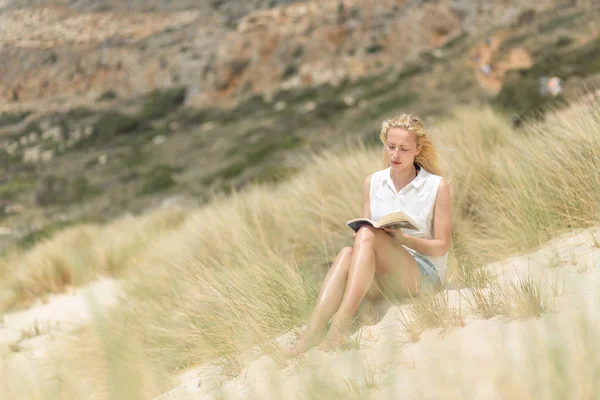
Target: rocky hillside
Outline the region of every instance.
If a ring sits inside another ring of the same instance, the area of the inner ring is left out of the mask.
[[[33,1],[0,0],[0,249],[13,242],[25,247],[67,224],[89,220],[106,220],[124,212],[136,212],[171,201],[202,203],[218,192],[240,188],[252,181],[270,182],[283,179],[302,165],[303,155],[359,138],[376,141],[380,120],[392,114],[412,109],[429,123],[458,105],[491,103],[519,117],[532,117],[600,88],[600,10],[583,1],[542,1],[533,6],[524,1],[487,2],[483,1],[250,1],[242,3],[230,1]],[[561,77],[561,91],[556,97],[539,90],[542,77]]]
[[[4,109],[57,107],[88,103],[109,92],[125,97],[142,95],[158,88],[183,85],[188,88],[186,104],[197,106],[216,104],[228,106],[256,94],[269,98],[281,89],[307,87],[379,73],[390,67],[399,69],[428,49],[439,48],[453,39],[487,30],[489,26],[527,23],[536,13],[570,1],[549,0],[532,3],[522,0],[495,2],[458,0],[433,2],[425,1],[391,0],[380,1],[345,0],[283,2],[271,1],[236,2],[219,0],[193,2],[188,0],[136,2],[78,0],[74,2],[38,1],[21,2],[4,0],[0,16],[0,97]]]

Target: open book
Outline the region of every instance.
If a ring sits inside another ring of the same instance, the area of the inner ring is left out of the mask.
[[[376,228],[390,228],[394,229],[399,228],[418,230],[418,224],[402,211],[398,211],[386,215],[376,222],[366,218],[358,218],[347,221],[346,225],[356,232],[364,225],[370,225]]]

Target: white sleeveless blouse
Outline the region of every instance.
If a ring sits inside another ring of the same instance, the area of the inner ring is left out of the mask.
[[[418,225],[419,231],[402,229],[405,234],[421,238],[433,239],[433,210],[441,177],[430,173],[422,167],[414,179],[397,193],[390,175],[391,167],[374,173],[370,183],[370,205],[371,219],[377,221],[385,215],[397,211],[403,211],[413,219]],[[443,256],[430,256],[419,253],[412,249],[404,246],[412,254],[416,253],[432,262],[436,267],[441,281],[445,280],[448,253]]]

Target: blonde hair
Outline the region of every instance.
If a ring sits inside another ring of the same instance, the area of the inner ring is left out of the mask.
[[[435,175],[442,175],[439,165],[438,158],[438,153],[433,144],[426,130],[422,121],[416,116],[409,114],[404,114],[400,116],[387,119],[382,123],[380,138],[384,146],[383,152],[384,160],[384,167],[389,167],[390,163],[389,157],[385,147],[387,142],[388,131],[392,128],[401,128],[413,134],[416,141],[417,147],[421,146],[421,151],[415,158],[415,164]]]

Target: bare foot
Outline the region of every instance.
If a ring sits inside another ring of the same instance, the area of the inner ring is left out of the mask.
[[[345,343],[346,339],[345,335],[343,334],[343,330],[336,326],[332,325],[329,330],[325,338],[322,342],[318,347],[321,350],[329,352],[335,350],[341,346]]]
[[[319,339],[317,334],[304,332],[298,340],[294,345],[284,350],[285,356],[289,358],[295,357],[307,351],[311,348],[315,346],[319,343]]]

